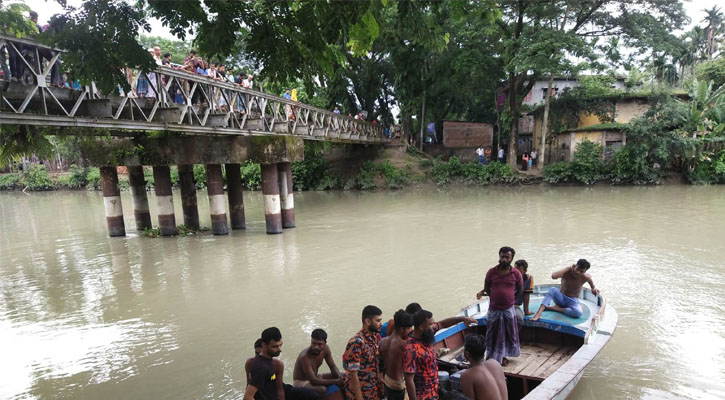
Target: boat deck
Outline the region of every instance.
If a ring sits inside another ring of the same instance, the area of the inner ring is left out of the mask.
[[[578,347],[573,345],[565,345],[538,343],[521,343],[520,350],[520,356],[509,358],[509,364],[504,367],[504,371],[507,376],[518,377],[534,380],[543,381],[566,362],[577,351]],[[461,347],[454,351],[438,358],[442,361],[464,368],[469,367],[468,362],[463,359],[462,354],[464,349]]]

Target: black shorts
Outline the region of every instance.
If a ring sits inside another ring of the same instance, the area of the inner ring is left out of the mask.
[[[405,390],[395,390],[390,388],[386,385],[384,385],[385,389],[385,393],[387,398],[387,400],[404,400],[405,398]]]

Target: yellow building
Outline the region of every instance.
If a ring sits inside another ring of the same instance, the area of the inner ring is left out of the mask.
[[[577,144],[585,140],[602,144],[605,149],[605,157],[609,157],[626,144],[626,134],[623,129],[625,125],[633,119],[642,116],[650,107],[650,97],[633,95],[629,96],[624,95],[610,98],[614,104],[613,121],[603,123],[597,115],[590,113],[582,113],[579,117],[575,128],[568,128],[558,132],[550,132],[547,141],[545,163],[560,161],[571,161]],[[519,146],[520,152],[529,151],[534,148],[540,148],[541,131],[543,120],[543,105],[524,116],[525,122],[519,125],[520,129],[520,139]]]

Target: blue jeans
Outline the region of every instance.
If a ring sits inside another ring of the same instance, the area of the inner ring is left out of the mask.
[[[551,287],[541,304],[548,307],[552,300],[554,301],[556,305],[562,308],[564,314],[573,318],[579,318],[582,314],[582,310],[578,298],[569,297],[562,294],[558,287]]]
[[[478,157],[478,162],[479,164],[483,164],[483,157],[484,156],[480,155]]]

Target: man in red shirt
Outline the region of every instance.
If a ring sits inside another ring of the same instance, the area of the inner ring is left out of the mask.
[[[438,369],[436,353],[432,346],[435,340],[435,333],[439,330],[455,325],[461,322],[468,324],[476,323],[476,320],[470,317],[452,317],[436,322],[433,318],[432,313],[426,310],[419,310],[413,317],[414,330],[407,341],[403,358],[406,389],[410,400],[438,400]]]
[[[514,304],[516,296],[523,291],[523,280],[520,272],[511,265],[515,252],[513,248],[504,245],[499,251],[499,264],[487,271],[485,279],[484,289],[476,294],[479,300],[486,293],[490,298],[487,316],[486,351],[486,359],[494,359],[504,366],[508,363],[507,356],[518,357],[520,353],[520,345]]]

